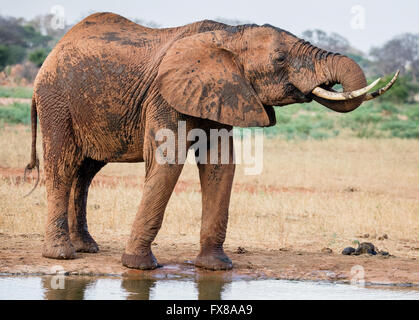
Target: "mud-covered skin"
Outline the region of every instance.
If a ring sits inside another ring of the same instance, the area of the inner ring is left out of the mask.
[[[182,164],[158,165],[154,156],[158,144],[154,137],[159,129],[171,129],[176,133],[179,120],[186,121],[187,130],[258,126],[269,126],[276,123],[272,106],[310,101],[312,88],[330,83],[342,82],[345,90],[354,90],[365,86],[365,77],[357,65],[348,58],[316,48],[285,31],[271,26],[244,25],[235,27],[207,20],[176,28],[152,29],[141,26],[113,13],[97,13],[86,18],[71,29],[59,42],[46,59],[35,81],[32,109],[32,157],[29,169],[36,167],[36,120],[38,115],[42,131],[48,212],[43,254],[47,258],[74,259],[76,251],[97,252],[98,246],[88,231],[86,219],[86,204],[89,185],[97,172],[108,162],[146,162],[146,175],[144,193],[122,260],[123,264],[131,268],[152,269],[158,264],[151,250],[151,244],[161,225],[165,208],[182,169]],[[215,270],[232,268],[232,263],[223,250],[228,218],[228,209],[235,164],[221,165],[200,164],[199,168],[203,197],[201,240],[201,251],[196,260],[197,266]],[[341,102],[323,103],[336,111],[349,111],[361,104],[362,98]]]
[[[86,216],[86,209],[88,190],[91,182],[96,174],[106,163],[86,158],[81,165],[73,182],[69,202],[68,212],[69,228],[71,243],[74,245],[76,252],[83,252],[94,253],[98,251],[99,249],[98,245],[88,232]]]

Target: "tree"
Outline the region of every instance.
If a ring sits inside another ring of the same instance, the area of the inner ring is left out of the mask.
[[[7,64],[8,59],[10,54],[9,51],[8,47],[4,45],[0,45],[0,71],[2,71]]]
[[[21,63],[26,57],[28,49],[33,48],[43,48],[43,50],[47,50],[49,41],[51,40],[51,36],[44,36],[33,27],[27,23],[24,19],[18,18],[0,16],[0,70],[3,70],[5,66]],[[38,52],[38,59],[36,64],[39,64],[42,56],[41,52]]]
[[[33,18],[32,20],[28,22],[28,25],[34,28],[35,31],[45,36],[47,36],[51,39],[55,39],[57,40],[61,38],[70,28],[71,26],[65,24],[63,29],[53,27],[53,20],[56,19],[53,14],[48,14],[44,15],[39,15]]]
[[[402,74],[411,76],[413,82],[417,82],[419,75],[419,34],[405,33],[394,38],[385,43],[382,47],[376,47],[371,49],[370,54],[374,59],[375,64],[381,73],[385,74],[395,72],[395,70],[400,69]]]
[[[14,45],[25,46],[25,41],[23,35],[24,31],[22,25],[22,20],[17,18],[9,17],[4,17],[0,16],[0,44],[7,46]]]
[[[20,46],[14,45],[7,46],[3,45],[0,45],[0,71],[2,71],[3,70],[5,66],[19,63],[24,60],[26,53],[24,48]]]
[[[27,25],[23,26],[23,31],[22,35],[23,39],[25,42],[25,46],[30,48],[35,47],[47,47],[50,40],[52,40],[52,37],[47,35],[45,36],[40,33],[40,32],[36,31],[34,27],[30,25]]]

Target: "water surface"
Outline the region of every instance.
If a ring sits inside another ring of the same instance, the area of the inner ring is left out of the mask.
[[[68,299],[72,300],[109,299],[113,300],[124,299],[133,300],[172,299],[181,300],[188,299],[192,300],[199,299],[249,299],[253,300],[264,299],[270,300],[285,299],[409,299],[419,300],[419,291],[411,289],[378,288],[359,287],[350,285],[319,282],[278,280],[245,280],[241,279],[231,281],[212,276],[193,279],[189,278],[173,279],[140,279],[121,277],[104,278],[81,276],[0,276],[0,300],[29,299]]]

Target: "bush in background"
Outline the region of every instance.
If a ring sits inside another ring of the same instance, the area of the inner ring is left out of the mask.
[[[37,67],[41,67],[48,54],[48,52],[47,50],[43,48],[39,48],[29,54],[28,59],[30,61],[36,65]]]
[[[0,86],[0,98],[14,98],[27,99],[31,99],[32,97],[33,91],[32,87],[22,87],[18,86],[16,87],[12,87]]]
[[[391,89],[381,96],[377,98],[377,101],[382,102],[390,102],[398,104],[419,102],[415,100],[418,98],[416,96],[419,92],[419,83],[412,82],[407,76],[399,76],[398,80],[394,84]],[[393,75],[388,75],[382,78],[376,87],[382,87],[390,81]]]
[[[0,121],[5,123],[12,124],[24,124],[29,125],[31,121],[30,116],[30,105],[28,104],[22,103],[14,103],[10,105],[0,107]]]
[[[18,85],[25,86],[29,85],[33,83],[39,70],[39,68],[33,63],[29,61],[25,61],[25,62],[20,64],[14,65],[7,69],[5,73],[6,77],[5,80],[8,84],[13,85]]]

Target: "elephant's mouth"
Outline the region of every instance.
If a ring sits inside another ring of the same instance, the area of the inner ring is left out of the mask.
[[[294,86],[292,86],[291,93],[292,97],[296,100],[297,103],[303,103],[310,102],[313,100],[313,96],[311,92],[310,92],[307,94],[305,94],[296,87]]]
[[[272,126],[276,124],[276,118],[275,111],[273,107],[274,106],[263,105],[264,108],[266,113],[267,113],[269,119],[269,123],[268,126]]]
[[[275,106],[284,106],[295,103],[303,103],[310,102],[314,99],[310,91],[308,94],[305,94],[292,84],[288,84],[286,90],[286,97],[282,98],[278,101],[274,101],[276,102],[270,105]]]

